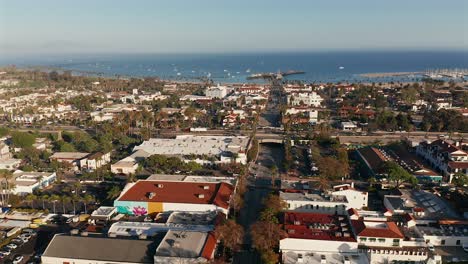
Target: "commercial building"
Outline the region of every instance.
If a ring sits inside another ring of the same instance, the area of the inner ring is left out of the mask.
[[[459,142],[454,144],[442,139],[439,139],[432,142],[428,141],[424,141],[419,144],[416,148],[416,153],[422,157],[436,170],[442,172],[448,182],[451,182],[452,178],[455,173],[461,173],[468,174],[468,153],[463,150],[459,147]]]
[[[282,263],[350,263],[355,264],[368,263],[366,255],[358,252],[358,244],[352,231],[348,218],[344,215],[311,213],[285,212],[283,218],[282,225],[287,234],[286,238],[280,240],[280,249],[282,257]]]
[[[131,215],[147,215],[161,212],[182,211],[197,211],[201,212],[212,211],[218,211],[227,215],[229,210],[229,203],[235,188],[230,184],[223,182],[219,183],[205,182],[156,181],[148,180],[141,180],[127,186],[118,198],[114,202],[114,206],[117,207],[118,212]]]
[[[65,263],[84,264],[115,264],[154,263],[154,253],[159,241],[147,240],[112,238],[85,236],[73,236],[58,234],[53,237],[41,258],[43,264],[61,264]]]
[[[246,136],[206,136],[180,135],[173,139],[153,138],[143,142],[141,145],[135,147],[133,151],[142,150],[152,155],[156,154],[170,156],[176,156],[187,162],[192,161],[202,164],[225,163],[235,162],[243,164],[247,164],[247,157],[246,155],[249,145],[250,138]]]
[[[138,162],[143,160],[148,157],[152,155],[151,154],[143,150],[136,150],[129,156],[111,165],[111,172],[115,174],[127,175],[131,174],[135,174],[137,169],[138,169]]]
[[[205,263],[213,259],[217,241],[213,233],[186,231],[171,231],[173,230],[167,232],[163,239],[156,249],[154,259],[154,264],[172,264],[181,263],[192,264]]]
[[[52,183],[56,180],[56,172],[49,173],[51,172],[30,172],[16,171],[13,173],[14,181],[14,188],[10,191],[14,194],[25,195],[23,194],[33,193],[35,190],[49,186]]]
[[[317,192],[306,193],[294,192],[280,192],[280,198],[287,203],[287,210],[298,212],[325,213],[323,214],[345,214],[349,204],[345,196],[333,196],[327,195],[317,191]]]

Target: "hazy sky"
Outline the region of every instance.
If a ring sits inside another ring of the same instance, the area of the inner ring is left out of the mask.
[[[134,1],[106,0],[0,0],[0,54],[40,53],[101,52],[143,53],[148,52],[203,52],[282,51],[370,49],[453,50],[468,49],[468,0],[280,0],[237,0],[233,1],[215,0],[140,0]]]

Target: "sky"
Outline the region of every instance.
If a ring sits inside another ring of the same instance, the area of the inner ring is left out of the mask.
[[[110,0],[0,0],[0,55],[82,53],[191,53],[305,51],[354,50],[468,50],[468,0],[355,0],[298,0],[292,1],[280,0],[238,0],[234,1],[216,0],[140,0],[136,1]]]

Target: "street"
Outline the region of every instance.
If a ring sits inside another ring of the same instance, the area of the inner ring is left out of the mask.
[[[244,197],[244,207],[240,212],[238,222],[244,227],[245,233],[243,249],[234,255],[233,263],[240,263],[238,264],[250,263],[255,264],[260,262],[260,258],[258,253],[252,249],[252,240],[250,234],[250,226],[258,220],[259,214],[263,209],[263,201],[268,195],[272,191],[271,166],[276,165],[280,171],[281,169],[281,162],[284,157],[284,150],[282,145],[278,144],[261,144],[259,150],[259,155],[256,163],[250,166],[249,170],[251,177],[249,177],[249,187]]]

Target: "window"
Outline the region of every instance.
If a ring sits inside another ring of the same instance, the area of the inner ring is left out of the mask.
[[[369,238],[369,241],[372,242],[376,242],[376,238]]]
[[[441,240],[441,245],[445,245],[445,240]]]
[[[362,237],[361,236],[360,241],[363,242],[367,241],[367,238],[366,237]]]
[[[456,245],[460,245],[460,240],[457,240],[456,243]]]
[[[316,205],[316,210],[320,209],[319,208],[319,205]]]
[[[378,241],[380,243],[385,243],[385,239],[383,238],[379,238]]]

